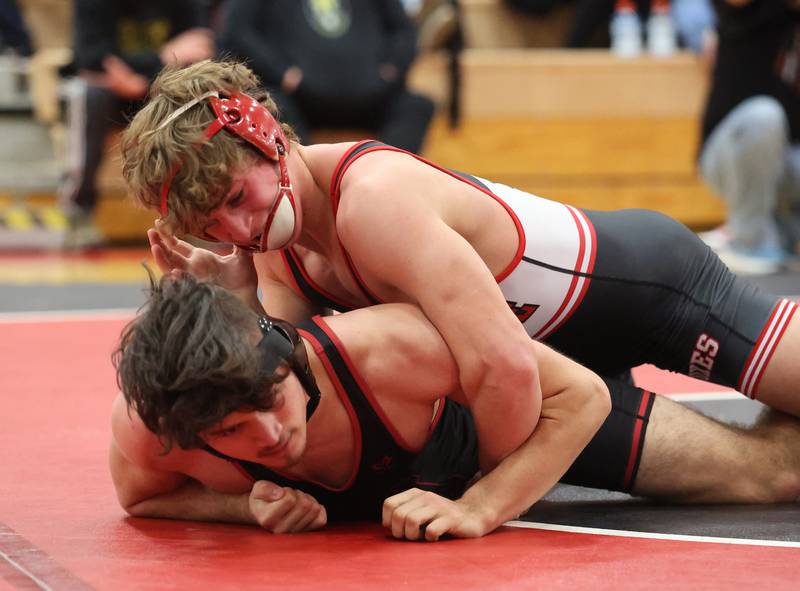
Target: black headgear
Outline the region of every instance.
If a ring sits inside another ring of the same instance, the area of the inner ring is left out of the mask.
[[[265,370],[270,374],[274,373],[282,362],[286,362],[296,375],[309,397],[307,405],[306,420],[309,420],[318,406],[321,395],[315,379],[309,367],[307,352],[303,343],[296,329],[288,322],[265,316],[260,316],[258,320],[259,327],[263,336],[257,347],[264,353]]]

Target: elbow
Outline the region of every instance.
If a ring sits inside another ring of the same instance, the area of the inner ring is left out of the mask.
[[[482,392],[490,392],[495,396],[499,396],[509,401],[515,400],[526,401],[527,405],[531,399],[541,402],[541,391],[538,368],[532,341],[515,344],[510,343],[466,364],[461,373],[461,383],[468,398]]]
[[[123,490],[117,489],[117,498],[121,508],[131,517],[149,517],[146,510],[147,508],[147,498],[143,498],[139,495],[132,494]]]
[[[584,386],[580,390],[580,411],[584,413],[589,421],[591,421],[595,429],[599,429],[610,413],[612,409],[612,405],[610,393],[607,385],[601,377],[589,371],[590,374],[585,381]]]
[[[123,494],[118,492],[118,500],[121,507],[130,517],[146,517],[142,509],[142,504],[140,499],[136,499],[130,498]]]
[[[147,515],[140,509],[140,505],[138,503],[130,504],[121,504],[122,508],[129,516],[134,517],[147,517]]]

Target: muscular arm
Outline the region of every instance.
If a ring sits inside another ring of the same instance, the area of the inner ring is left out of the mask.
[[[482,513],[486,519],[487,531],[491,531],[509,519],[515,518],[544,496],[561,478],[596,433],[611,410],[611,403],[607,388],[599,376],[543,345],[538,345],[538,352],[544,396],[540,419],[529,440],[494,469],[466,491],[460,501]]]
[[[456,503],[416,488],[386,500],[382,521],[399,537],[417,538],[420,526],[440,514],[445,520],[428,530],[433,539],[445,532],[461,536],[476,536],[488,533],[507,520],[520,514],[541,498],[564,474],[610,413],[610,398],[605,384],[599,376],[540,343],[534,343],[541,370],[542,404],[541,418],[527,441],[473,486]],[[457,369],[446,343],[418,307],[410,304],[385,304],[330,317],[325,321],[341,340],[372,392],[376,394],[383,410],[408,441],[421,446],[429,437],[430,405],[444,392],[452,392],[458,385]]]
[[[611,408],[608,392],[602,380],[590,371],[540,344],[538,352],[542,378],[543,403],[541,417],[531,437],[517,450],[508,456],[493,470],[478,481],[455,503],[429,492],[412,489],[386,500],[383,511],[383,522],[397,538],[436,540],[445,533],[461,537],[478,537],[490,532],[506,521],[519,515],[540,499],[565,473],[602,424]]]
[[[116,442],[112,441],[109,453],[109,460],[112,477],[121,506],[131,515],[137,517],[163,518],[250,524],[256,523],[249,509],[249,493],[237,494],[228,494],[217,492],[180,473],[161,471],[136,465],[125,457]]]
[[[115,400],[112,410],[112,438],[109,451],[109,467],[120,504],[131,516],[243,523],[255,523],[249,513],[247,493],[231,495],[219,493],[205,486],[187,474],[190,462],[188,458],[183,462],[174,456],[185,453],[175,449],[167,457],[161,454],[161,443],[141,422],[135,413],[128,414],[124,400],[121,395]],[[187,469],[180,469],[184,463]]]
[[[212,458],[210,466],[200,467],[196,457],[199,452],[188,452],[174,448],[166,456],[161,453],[161,444],[133,412],[129,417],[123,397],[119,395],[112,410],[112,438],[109,454],[110,471],[120,504],[131,516],[249,524],[258,525],[273,533],[297,532],[317,529],[325,525],[327,519],[326,510],[309,495],[265,481],[259,481],[252,485],[237,474],[225,475],[225,471],[236,471],[223,460]]]
[[[404,177],[408,180],[402,184],[358,180],[343,193],[337,225],[340,237],[359,270],[381,282],[377,287],[396,301],[406,299],[419,305],[447,343],[459,369],[459,380],[475,418],[480,444],[481,467],[487,472],[530,436],[540,413],[541,393],[533,343],[509,307],[488,267],[467,240],[446,224],[441,215],[426,199],[429,189],[426,178],[416,180],[413,162]]]

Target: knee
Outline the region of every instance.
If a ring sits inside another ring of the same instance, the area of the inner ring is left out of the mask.
[[[785,148],[788,140],[788,119],[782,106],[776,99],[766,96],[757,96],[745,101],[738,107],[740,120],[734,139],[739,142],[742,149],[742,154],[748,157],[756,156],[760,158],[771,157],[779,157]]]

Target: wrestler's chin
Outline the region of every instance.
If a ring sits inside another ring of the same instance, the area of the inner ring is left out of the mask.
[[[257,462],[271,469],[284,470],[289,469],[297,465],[303,459],[304,445],[302,439],[295,432],[289,436],[282,448],[272,453],[263,455],[258,457]]]

